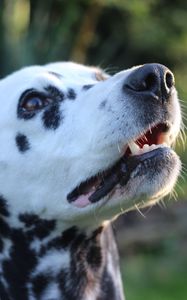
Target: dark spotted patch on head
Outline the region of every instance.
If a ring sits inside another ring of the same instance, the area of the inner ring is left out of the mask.
[[[45,87],[45,90],[49,93],[51,97],[55,99],[55,101],[56,101],[60,102],[64,100],[65,97],[63,92],[62,92],[54,86],[52,85],[47,85],[49,86]]]
[[[60,122],[62,118],[60,111],[59,105],[60,104],[56,103],[47,108],[46,109],[43,114],[42,118],[44,127],[48,129],[52,129],[54,130],[58,128],[60,124]]]
[[[91,89],[94,85],[92,84],[89,84],[85,85],[81,88],[86,91],[87,90]]]
[[[75,100],[76,99],[76,95],[75,91],[71,88],[69,88],[67,94],[67,98],[71,100]]]
[[[9,214],[7,206],[6,201],[3,196],[0,196],[0,215],[5,216],[5,217],[9,216]]]
[[[53,220],[49,220],[41,219],[35,215],[33,214],[23,214],[19,216],[19,220],[23,223],[24,223],[26,228],[28,228],[27,233],[27,235],[31,238],[36,237],[40,239],[43,239],[51,233],[55,228],[56,222]]]
[[[64,77],[60,74],[52,71],[49,71],[48,73],[58,78],[58,79],[62,79]]]
[[[100,103],[99,108],[102,109],[106,107],[107,100],[104,100]]]
[[[25,152],[30,149],[30,145],[28,140],[26,136],[24,134],[18,133],[16,136],[15,141],[16,139],[16,144],[20,152],[24,153]]]
[[[32,283],[32,287],[33,285],[32,289],[36,298],[37,299],[41,299],[39,298],[43,295],[42,294],[46,288],[49,283],[50,279],[49,276],[41,274],[33,278]]]

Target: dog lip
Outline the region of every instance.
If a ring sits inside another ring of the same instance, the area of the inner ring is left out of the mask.
[[[157,156],[169,153],[171,150],[171,148],[164,146],[166,147],[159,147],[150,151],[143,153],[139,155],[134,155],[129,157],[127,161],[128,164],[131,161],[129,160],[134,160],[140,162],[144,161],[144,160],[153,158]]]
[[[88,200],[93,203],[97,202],[107,195],[115,186],[119,183],[122,187],[126,185],[130,179],[131,174],[140,164],[145,162],[147,160],[155,159],[159,157],[164,156],[169,154],[171,150],[169,147],[160,147],[144,153],[138,155],[134,155],[126,157],[125,156],[117,163],[118,167],[116,167],[116,172],[112,173],[106,180],[105,184],[100,187],[93,193],[91,195]]]

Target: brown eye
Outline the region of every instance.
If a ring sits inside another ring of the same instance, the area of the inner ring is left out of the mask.
[[[29,97],[25,98],[21,106],[23,110],[27,111],[28,112],[33,112],[41,109],[48,105],[50,103],[50,99],[45,97],[46,96],[38,95],[30,95]]]

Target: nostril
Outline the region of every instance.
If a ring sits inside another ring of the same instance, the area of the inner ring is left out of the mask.
[[[156,74],[149,72],[151,73],[141,74],[140,74],[141,76],[137,78],[131,80],[125,84],[125,87],[134,91],[139,92],[153,91],[158,84],[158,78]]]
[[[157,81],[157,76],[153,73],[149,73],[146,77],[144,81],[144,90],[150,91],[151,90],[155,87],[156,84],[157,86],[158,79]]]
[[[167,71],[165,75],[165,83],[167,88],[170,89],[174,86],[174,82],[175,83],[173,74],[171,72]]]

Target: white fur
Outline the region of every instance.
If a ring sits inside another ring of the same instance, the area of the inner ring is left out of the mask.
[[[49,251],[45,256],[40,259],[36,269],[33,273],[32,276],[36,276],[41,273],[45,274],[49,272],[50,275],[56,275],[61,271],[62,267],[62,265],[64,269],[69,268],[70,258],[70,254],[68,251],[64,251],[54,250],[53,251]]]
[[[122,192],[117,189],[109,201],[103,206],[105,199],[81,209],[75,207],[67,201],[67,194],[83,181],[115,163],[120,157],[119,149],[123,149],[129,140],[136,137],[145,129],[141,122],[141,107],[137,111],[128,96],[122,91],[122,87],[127,77],[135,68],[123,71],[98,83],[95,76],[96,69],[72,63],[54,63],[42,67],[38,66],[28,67],[12,74],[0,81],[0,95],[1,99],[0,122],[0,191],[8,202],[12,215],[12,223],[14,217],[21,213],[35,213],[41,217],[58,219],[65,224],[76,223],[90,223],[110,218],[119,213],[121,209],[128,210],[133,208],[134,204],[138,204],[151,199],[157,198],[169,192],[176,181],[180,168],[180,163],[175,153],[174,155],[176,160],[175,168],[169,173],[165,170],[153,181],[149,178],[132,178]],[[48,130],[43,127],[40,114],[30,120],[17,119],[17,107],[20,95],[27,89],[34,88],[42,91],[47,85],[53,85],[66,94],[68,88],[73,88],[78,96],[75,100],[64,100],[61,105],[61,110],[64,117],[61,125],[55,130]],[[173,111],[173,125],[170,135],[174,141],[179,131],[181,117],[176,91],[173,91],[171,111]],[[32,148],[24,154],[19,152],[15,144],[15,135],[19,132],[26,135]],[[84,92],[81,87],[86,84],[93,84],[96,86]],[[61,74],[63,78],[57,78],[47,71],[52,71]],[[107,99],[106,108],[100,109],[100,104]],[[14,227],[19,225],[13,224]]]

